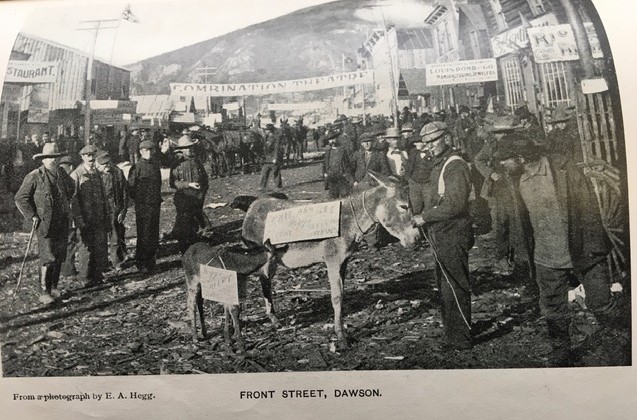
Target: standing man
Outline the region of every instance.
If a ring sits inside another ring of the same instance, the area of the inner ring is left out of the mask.
[[[408,156],[405,168],[405,178],[408,182],[409,188],[409,198],[413,214],[420,214],[429,200],[427,196],[431,193],[431,188],[430,179],[433,166],[433,161],[430,155],[425,149],[425,144],[422,137],[418,135],[412,138],[413,147],[408,150]]]
[[[178,242],[179,249],[182,254],[196,241],[198,228],[204,227],[203,210],[203,205],[209,183],[207,174],[203,165],[194,154],[194,148],[197,144],[189,135],[183,135],[175,148],[179,153],[171,167],[170,176],[170,186],[175,189],[174,204],[176,208],[176,217],[174,226],[172,231]]]
[[[58,285],[61,265],[66,256],[68,234],[72,221],[71,208],[70,204],[74,191],[73,181],[66,172],[58,168],[59,158],[64,155],[54,143],[48,143],[43,147],[43,151],[33,156],[33,160],[41,160],[41,166],[27,175],[15,196],[15,203],[25,219],[31,222],[36,230],[40,268],[39,274],[42,291],[39,301],[46,305],[53,303],[56,297],[59,297]]]
[[[593,312],[600,323],[609,325],[613,311],[606,259],[610,248],[590,182],[572,160],[563,155],[543,155],[532,141],[517,133],[506,136],[503,146],[497,151],[496,159],[512,173],[520,174],[520,194],[528,212],[534,239],[533,257],[536,269],[536,278],[540,293],[539,304],[546,321],[553,348],[550,362],[556,366],[568,366],[570,362],[570,337],[569,333],[570,317],[568,302],[569,278],[574,273],[585,287],[587,307]]]
[[[352,167],[348,153],[346,148],[337,143],[338,131],[326,134],[326,138],[329,142],[324,156],[323,165],[323,173],[325,184],[325,189],[329,191],[329,198],[340,198],[349,195],[354,182]]]
[[[424,226],[436,260],[436,277],[442,297],[442,318],[446,339],[446,346],[455,350],[472,349],[471,328],[471,296],[469,274],[468,253],[474,244],[474,239],[469,212],[469,195],[471,191],[470,171],[467,163],[448,145],[450,134],[446,124],[442,122],[433,122],[423,127],[421,134],[433,159],[433,166],[430,181],[433,190],[422,213],[414,215],[413,221],[415,226]]]
[[[75,255],[77,251],[78,243],[78,229],[74,226],[69,226],[68,240],[66,257],[61,266],[61,271],[60,275],[63,277],[74,277],[78,275],[75,265]],[[70,176],[74,169],[73,160],[71,156],[67,154],[60,159],[59,163],[59,167]]]
[[[360,137],[361,149],[355,153],[354,164],[354,186],[355,186],[368,179],[367,172],[370,171],[385,175],[389,175],[390,171],[385,154],[380,151],[372,149],[372,144],[375,140],[375,139],[372,133],[363,133]]]
[[[100,284],[103,278],[103,272],[108,268],[108,257],[107,253],[108,241],[107,236],[109,229],[108,206],[100,174],[95,166],[95,157],[98,151],[95,145],[87,145],[79,151],[83,163],[74,170],[71,175],[75,184],[75,191],[80,215],[77,225],[79,229],[79,244],[78,249],[79,279],[87,287]]]
[[[281,163],[283,159],[283,150],[279,133],[275,132],[274,124],[268,123],[265,129],[266,135],[265,140],[264,153],[265,159],[262,166],[260,178],[260,183],[259,190],[264,192],[267,188],[268,180],[271,172],[277,188],[282,188],[281,172]]]
[[[154,156],[155,148],[153,141],[147,140],[139,144],[140,159],[130,170],[128,179],[129,193],[130,198],[134,200],[136,216],[137,235],[136,254],[136,264],[141,273],[150,273],[155,269],[156,256],[159,245],[159,229],[160,209],[162,200],[161,195],[161,187],[162,183],[160,165]]]
[[[139,158],[139,149],[141,141],[139,134],[139,129],[134,129],[131,134],[131,135],[128,139],[127,143],[128,151],[128,159],[131,165],[135,165]]]
[[[405,165],[407,161],[407,153],[399,147],[402,137],[398,128],[391,127],[388,128],[384,137],[388,144],[388,149],[386,154],[392,176],[393,175],[400,178],[403,178],[405,174]]]
[[[128,201],[127,182],[122,170],[113,163],[111,158],[106,151],[99,153],[96,159],[96,164],[101,177],[107,204],[108,218],[109,224],[108,229],[109,255],[110,261],[116,272],[121,271],[124,260],[126,256],[125,231],[124,221],[127,213]]]

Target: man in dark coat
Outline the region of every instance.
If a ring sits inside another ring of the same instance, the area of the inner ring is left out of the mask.
[[[141,141],[141,138],[137,129],[135,129],[127,139],[128,153],[128,159],[132,166],[135,164],[139,158],[139,149]]]
[[[75,277],[78,273],[75,266],[75,255],[77,251],[78,243],[78,229],[75,227],[70,227],[69,231],[67,249],[66,257],[61,266],[61,271],[60,275],[63,277]],[[73,158],[67,154],[60,159],[59,163],[59,167],[70,176],[75,168],[73,164]]]
[[[328,144],[323,161],[323,172],[325,187],[329,192],[329,198],[340,198],[350,194],[354,181],[352,166],[349,155],[346,148],[337,144],[338,131],[326,134]]]
[[[508,135],[507,142],[496,152],[496,158],[511,172],[520,174],[520,194],[527,208],[534,239],[533,257],[536,270],[536,278],[540,293],[539,304],[545,318],[554,349],[551,362],[556,366],[568,365],[570,361],[570,338],[569,334],[570,316],[568,305],[569,278],[575,273],[585,288],[587,306],[603,324],[613,309],[606,259],[610,248],[590,182],[573,162],[562,155],[543,155],[531,140],[516,134]]]
[[[413,217],[414,226],[425,226],[427,239],[430,243],[436,260],[436,277],[442,298],[442,315],[447,347],[457,350],[472,349],[471,326],[471,295],[469,275],[468,253],[474,242],[471,220],[469,214],[469,195],[471,191],[470,173],[467,163],[448,145],[450,134],[445,123],[435,121],[423,127],[421,134],[433,159],[433,167],[430,179],[430,184],[434,190],[429,196],[429,201],[422,212]]]
[[[15,202],[23,217],[35,226],[37,239],[40,269],[39,274],[42,291],[39,301],[44,304],[51,304],[59,296],[58,285],[61,265],[66,256],[67,240],[72,221],[71,204],[74,192],[74,183],[67,173],[58,168],[59,158],[65,154],[60,153],[56,144],[49,143],[44,145],[42,153],[34,154],[33,159],[42,161],[42,165],[27,175],[15,196]]]
[[[430,181],[431,172],[433,168],[433,161],[425,149],[425,144],[422,136],[418,135],[412,138],[412,143],[414,146],[409,149],[407,153],[407,161],[405,165],[405,178],[408,182],[409,188],[409,198],[413,214],[420,214],[429,200],[427,196],[431,192]]]
[[[109,154],[105,151],[98,154],[96,161],[97,168],[101,176],[102,182],[107,203],[107,207],[109,224],[108,230],[109,254],[110,261],[116,272],[120,271],[126,255],[125,232],[124,220],[126,216],[129,201],[127,189],[127,182],[122,170],[113,163]]]
[[[78,225],[79,230],[78,261],[79,280],[83,282],[85,286],[91,286],[101,283],[104,271],[108,268],[108,234],[110,225],[108,215],[108,205],[100,174],[95,166],[95,157],[98,150],[94,145],[88,145],[79,151],[84,162],[74,170],[71,175],[75,184],[75,192],[81,216]]]
[[[367,180],[370,186],[372,181],[367,175],[368,171],[378,173],[389,176],[390,172],[386,157],[382,151],[375,150],[371,147],[375,139],[372,133],[363,133],[360,137],[361,147],[362,148],[355,153],[353,162],[354,164],[354,187]]]
[[[268,180],[271,172],[274,181],[275,181],[277,188],[282,188],[281,172],[281,165],[283,158],[283,150],[280,133],[277,133],[273,124],[266,124],[265,133],[266,131],[264,151],[264,159],[261,171],[260,178],[259,190],[267,190]]]
[[[171,167],[170,176],[170,186],[176,190],[174,197],[174,204],[176,208],[176,217],[174,226],[172,231],[178,242],[179,249],[183,253],[196,241],[198,228],[204,227],[203,210],[203,205],[208,187],[208,176],[203,165],[194,155],[194,147],[198,144],[187,135],[183,135],[179,140],[175,150],[180,152]]]
[[[139,144],[140,159],[130,170],[128,179],[129,197],[134,201],[136,216],[137,237],[136,252],[136,264],[141,273],[148,273],[154,271],[156,260],[156,256],[159,246],[159,231],[160,209],[162,200],[161,193],[162,180],[159,162],[154,155],[156,147],[152,141],[146,140]]]

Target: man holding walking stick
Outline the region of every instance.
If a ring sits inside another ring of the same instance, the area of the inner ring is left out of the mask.
[[[67,246],[68,234],[72,221],[71,206],[74,190],[74,183],[68,174],[58,168],[60,157],[66,154],[59,151],[57,144],[53,143],[45,143],[42,152],[32,156],[35,161],[41,160],[41,166],[29,173],[25,178],[15,197],[16,205],[26,220],[31,222],[37,238],[40,270],[39,274],[42,291],[39,301],[46,305],[53,303],[55,298],[59,297],[58,285],[61,263],[65,260]]]
[[[446,347],[452,350],[464,350],[472,348],[471,328],[471,310],[468,253],[474,242],[472,224],[469,214],[469,195],[471,191],[470,171],[467,164],[450,146],[450,133],[445,122],[435,121],[424,126],[420,133],[434,161],[429,184],[433,191],[425,195],[428,199],[421,213],[413,216],[413,225],[424,226],[425,235],[431,246],[436,262],[436,278],[442,298],[442,318],[446,339]]]

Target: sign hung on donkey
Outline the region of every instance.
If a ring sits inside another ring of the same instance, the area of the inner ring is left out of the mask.
[[[268,212],[264,230],[264,237],[269,238],[272,244],[281,244],[316,239],[322,239],[335,237],[339,236],[341,201],[334,201],[330,202],[312,204],[276,211]]]
[[[238,283],[237,272],[209,266],[201,264],[200,267],[200,279],[202,295],[204,299],[218,302],[223,304],[234,305],[239,305],[239,299],[245,296],[245,282]],[[244,290],[240,290],[241,286]]]

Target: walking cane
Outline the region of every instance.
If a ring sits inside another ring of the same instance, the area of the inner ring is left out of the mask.
[[[35,231],[37,222],[37,220],[33,220],[32,228],[30,234],[25,253],[19,272],[17,284],[13,294],[12,305],[15,300],[21,281],[23,272],[27,257],[29,253],[30,248]]]

